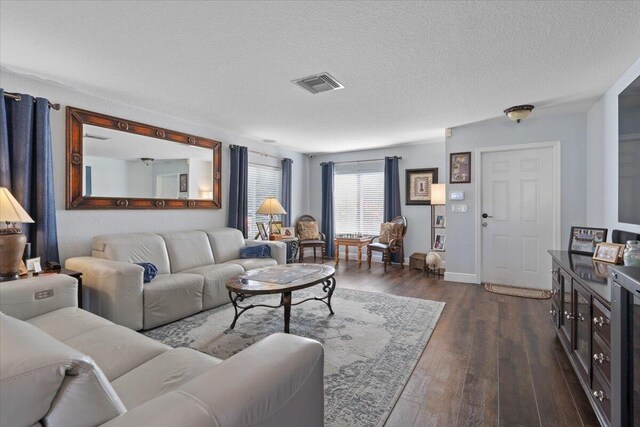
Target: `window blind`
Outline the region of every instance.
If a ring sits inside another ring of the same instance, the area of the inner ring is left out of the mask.
[[[252,238],[258,234],[257,222],[263,222],[268,223],[269,219],[269,215],[261,215],[255,214],[266,197],[276,197],[279,201],[281,197],[281,191],[282,169],[274,167],[251,163],[248,164],[248,222],[249,238]],[[278,221],[278,216],[273,218]]]
[[[355,170],[347,168],[336,170],[334,194],[336,231],[337,234],[346,233],[358,233],[370,235],[377,235],[380,229],[380,225],[383,221],[384,185],[384,177],[383,164],[376,162],[376,166],[368,165],[366,169]]]

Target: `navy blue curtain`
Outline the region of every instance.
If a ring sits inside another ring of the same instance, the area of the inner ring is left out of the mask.
[[[32,256],[39,256],[43,264],[48,261],[59,262],[53,178],[52,145],[48,99],[35,98],[35,103],[32,96],[20,94],[20,102],[4,96],[4,90],[0,88],[0,153],[0,186],[6,187],[34,220],[33,224],[19,224],[30,243]]]
[[[282,216],[283,220],[283,226],[287,227],[291,227],[291,214],[292,196],[291,192],[292,182],[292,159],[284,158],[282,161],[282,205],[287,214]]]
[[[230,145],[230,176],[229,199],[228,226],[240,230],[247,239],[248,230],[248,191],[247,187],[248,179],[248,152],[247,147],[234,145]]]
[[[392,157],[385,157],[384,164],[384,221],[388,222],[401,214],[400,188],[398,159],[397,155]],[[391,258],[392,262],[399,262],[398,255],[394,253]]]
[[[325,255],[330,258],[334,257],[334,240],[335,236],[334,221],[334,176],[335,166],[333,162],[321,163],[322,171],[322,232],[325,236]]]

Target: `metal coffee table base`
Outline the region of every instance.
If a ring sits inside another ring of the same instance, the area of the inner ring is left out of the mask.
[[[279,305],[275,306],[263,304],[255,304],[244,306],[237,303],[244,301],[247,295],[229,290],[229,296],[235,311],[235,315],[232,323],[230,329],[234,328],[239,317],[246,311],[252,308],[258,307],[275,308],[284,307],[284,332],[289,333],[291,307],[312,300],[324,302],[328,307],[331,315],[334,315],[331,305],[331,298],[336,286],[336,279],[332,277],[322,282],[322,289],[326,295],[322,297],[314,297],[305,299],[292,304],[292,291],[286,291],[281,294],[281,301]]]

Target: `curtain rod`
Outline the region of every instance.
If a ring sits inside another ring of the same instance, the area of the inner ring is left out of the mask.
[[[342,164],[357,163],[361,163],[378,161],[382,161],[386,159],[387,158],[379,158],[375,159],[359,160],[350,161],[332,162],[335,164]],[[399,156],[398,159],[401,160],[402,160],[402,156]],[[325,164],[328,162],[324,162],[320,164]]]
[[[285,158],[277,156],[252,150],[249,150],[248,148],[248,152],[251,153],[258,155],[262,157],[272,158],[278,160],[284,160]],[[232,148],[237,146],[238,145],[232,144],[228,147]]]
[[[13,99],[17,101],[21,101],[21,96],[16,94],[5,92],[3,96]],[[60,110],[60,104],[58,103],[53,104],[50,102],[48,102],[49,107],[55,110]],[[36,100],[34,97],[33,101],[36,102]]]

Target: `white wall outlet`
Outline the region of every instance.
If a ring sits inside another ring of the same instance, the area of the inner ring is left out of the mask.
[[[467,205],[465,204],[451,204],[452,212],[462,213],[467,212]]]

